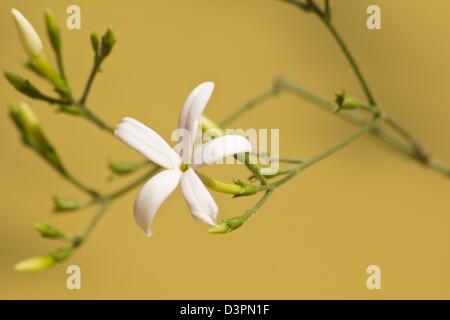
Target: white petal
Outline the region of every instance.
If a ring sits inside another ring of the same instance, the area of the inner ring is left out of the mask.
[[[120,122],[115,131],[115,135],[129,146],[140,152],[153,162],[165,168],[170,169],[178,167],[181,162],[179,155],[173,150],[161,136],[154,131],[138,121],[127,117]]]
[[[179,124],[179,128],[189,129],[188,124],[194,120],[193,117],[199,114],[196,119],[198,121],[211,95],[214,89],[214,83],[210,82],[203,82],[195,88],[190,94],[186,100],[184,106],[180,115]]]
[[[152,236],[152,231],[150,227],[156,212],[162,203],[174,190],[179,183],[182,173],[178,168],[171,170],[165,170],[152,177],[141,189],[136,200],[134,208],[134,217],[137,224],[144,232],[148,236]]]
[[[194,153],[194,162],[193,167],[196,168],[206,165],[212,164],[221,159],[232,155],[242,153],[251,152],[252,148],[251,144],[248,139],[242,136],[236,135],[228,135],[226,136],[218,137],[204,144],[196,149]]]
[[[200,179],[192,168],[190,168],[185,172],[183,173],[180,183],[183,195],[189,206],[192,214],[194,218],[202,222],[213,225],[216,225],[216,221],[218,210],[218,208],[213,198]]]
[[[23,46],[29,55],[36,56],[43,52],[43,48],[41,40],[39,36],[29,21],[23,16],[21,12],[13,8],[11,12],[14,18],[15,24],[19,33],[19,36]]]

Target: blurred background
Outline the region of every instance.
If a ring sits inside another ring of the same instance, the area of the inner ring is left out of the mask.
[[[81,232],[94,214],[93,209],[55,216],[51,213],[52,195],[83,197],[81,193],[59,177],[51,168],[20,143],[19,136],[7,113],[7,102],[26,100],[38,115],[48,135],[69,169],[84,181],[102,190],[113,190],[134,178],[123,178],[108,182],[107,159],[141,159],[139,154],[83,120],[54,112],[51,106],[22,97],[2,78],[0,82],[0,139],[1,154],[0,205],[0,299],[49,298],[211,299],[450,298],[450,181],[432,172],[381,148],[366,137],[334,156],[311,168],[276,192],[262,209],[240,229],[227,235],[212,235],[207,232],[208,227],[193,221],[179,190],[163,204],[154,222],[154,237],[147,239],[135,225],[131,210],[138,189],[115,202],[88,242],[69,260],[45,272],[34,274],[17,273],[11,268],[19,259],[52,251],[58,244],[40,237],[32,228],[34,222],[47,222],[68,232]],[[206,111],[209,117],[219,120],[247,100],[270,87],[275,76],[285,75],[329,99],[342,88],[360,98],[364,97],[347,62],[331,37],[316,17],[274,0],[110,1],[79,0],[76,4],[81,7],[81,30],[62,29],[66,71],[75,94],[80,94],[91,67],[92,55],[89,37],[92,32],[102,33],[111,25],[119,41],[94,85],[89,102],[92,109],[113,125],[124,116],[132,116],[149,125],[167,139],[177,124],[179,112],[187,95],[198,83],[208,80],[216,82],[216,90]],[[369,31],[366,27],[366,8],[374,1],[358,0],[333,0],[333,21],[348,43],[377,97],[386,111],[412,131],[427,148],[445,160],[450,161],[449,127],[450,113],[450,41],[449,2],[442,0],[424,1],[417,0],[375,1],[382,9],[382,30]],[[289,94],[283,94],[258,107],[235,123],[235,127],[280,128],[280,148],[283,156],[306,157],[316,153],[351,133],[353,127]],[[25,59],[10,13],[11,6],[19,9],[33,24],[42,38],[46,38],[43,11],[47,7],[53,10],[61,26],[65,26],[66,9],[73,1],[40,1],[1,0],[0,5],[0,69],[16,72],[31,79],[39,88],[52,90],[20,65]],[[257,202],[257,197],[232,199],[228,196],[214,193],[222,218],[236,216]],[[247,178],[248,172],[236,166],[216,166],[205,171],[220,179]],[[70,264],[80,265],[82,273],[82,290],[67,290],[65,269]],[[382,272],[382,290],[366,289],[366,267],[372,264],[380,265]],[[53,58],[49,43],[45,40],[46,54]]]

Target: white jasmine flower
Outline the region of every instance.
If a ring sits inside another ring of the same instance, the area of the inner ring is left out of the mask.
[[[39,36],[29,21],[23,16],[21,12],[13,8],[11,11],[11,13],[13,16],[15,24],[19,34],[20,39],[24,48],[29,56],[36,56],[40,55],[43,51],[43,46],[41,40]]]
[[[134,216],[137,223],[147,236],[152,236],[152,231],[150,226],[158,209],[162,203],[174,190],[180,184],[183,195],[194,218],[202,222],[212,225],[216,225],[218,208],[213,198],[201,180],[195,172],[195,169],[232,155],[251,151],[251,144],[246,138],[236,135],[230,135],[217,138],[195,148],[192,143],[191,137],[195,137],[197,132],[201,116],[214,89],[214,84],[210,82],[205,82],[196,87],[187,98],[180,116],[179,129],[187,131],[190,135],[182,139],[189,138],[190,143],[183,150],[183,157],[168,145],[166,141],[154,131],[138,121],[127,117],[120,122],[115,131],[115,135],[129,146],[140,152],[150,160],[165,169],[150,179],[139,192],[134,208]],[[194,156],[196,160],[195,166],[182,161]]]

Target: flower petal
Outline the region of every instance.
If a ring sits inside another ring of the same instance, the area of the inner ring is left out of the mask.
[[[184,197],[190,208],[192,214],[194,218],[202,222],[213,225],[216,225],[216,221],[218,210],[218,208],[213,198],[200,179],[192,168],[190,168],[185,172],[183,173],[180,184]]]
[[[214,83],[210,82],[203,82],[195,88],[190,94],[186,100],[184,106],[180,115],[179,124],[179,128],[184,128],[190,131],[189,124],[197,121],[198,122],[203,111],[208,101],[211,96],[214,89]]]
[[[194,152],[194,162],[193,167],[196,168],[206,165],[210,165],[223,158],[236,154],[242,153],[251,152],[252,148],[251,144],[249,140],[242,136],[236,135],[228,135],[226,136],[218,137],[204,144],[197,148]]]
[[[164,170],[153,177],[143,186],[138,195],[134,208],[134,217],[137,224],[149,238],[152,234],[150,227],[156,212],[162,203],[174,190],[179,183],[182,173],[178,168],[171,170]]]
[[[115,135],[121,140],[131,147],[140,152],[153,162],[165,168],[170,169],[178,167],[181,162],[180,156],[173,150],[161,136],[151,129],[138,121],[127,117],[120,122],[115,131]]]

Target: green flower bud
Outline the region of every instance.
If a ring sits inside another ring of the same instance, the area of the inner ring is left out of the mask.
[[[222,234],[227,233],[231,231],[231,229],[228,225],[227,223],[223,222],[222,223],[209,229],[208,232],[212,234]]]
[[[34,228],[39,232],[42,237],[52,239],[65,239],[66,235],[60,231],[53,227],[47,224],[35,223]]]
[[[208,232],[214,234],[222,234],[231,232],[243,225],[246,219],[241,216],[237,217],[228,219],[224,219],[220,224],[209,229]]]
[[[45,20],[47,29],[47,33],[52,47],[57,54],[59,54],[61,50],[61,41],[60,30],[57,24],[54,16],[51,10],[50,9],[46,9],[44,14],[45,16]]]
[[[360,102],[354,97],[347,95],[345,91],[340,92],[342,93],[338,93],[335,95],[335,99],[334,101],[336,105],[335,111],[333,112],[337,113],[342,109],[349,109],[347,110],[357,109],[361,107],[362,106]]]
[[[64,212],[77,210],[83,208],[89,203],[85,200],[74,199],[61,197],[56,195],[53,199],[54,208],[54,212]]]
[[[118,175],[126,175],[131,173],[142,167],[143,163],[142,162],[122,161],[110,161],[108,165],[110,170],[115,174]]]
[[[49,254],[41,256],[37,256],[26,259],[18,262],[13,268],[17,271],[24,272],[37,272],[45,270],[66,259],[72,254],[73,250],[72,248],[63,248],[55,251]]]
[[[116,42],[116,40],[115,35],[111,29],[108,29],[104,35],[102,36],[101,47],[101,53],[100,51],[102,58],[103,58],[107,57],[111,52]]]
[[[8,72],[4,72],[5,77],[11,85],[15,87],[15,89],[29,97],[39,99],[44,97],[45,96],[26,79],[24,79],[18,75],[13,73]]]
[[[20,261],[16,264],[15,264],[14,268],[16,271],[25,272],[37,272],[42,271],[49,268],[55,264],[56,262],[54,258],[50,255],[46,255],[42,256],[39,256],[33,257]]]
[[[22,137],[22,141],[45,159],[57,169],[62,172],[65,171],[56,152],[51,145],[43,132],[37,117],[29,106],[23,102],[18,103],[10,106],[10,115],[20,132]]]
[[[92,47],[96,55],[98,54],[99,50],[100,42],[99,37],[97,33],[93,33],[90,38]]]

